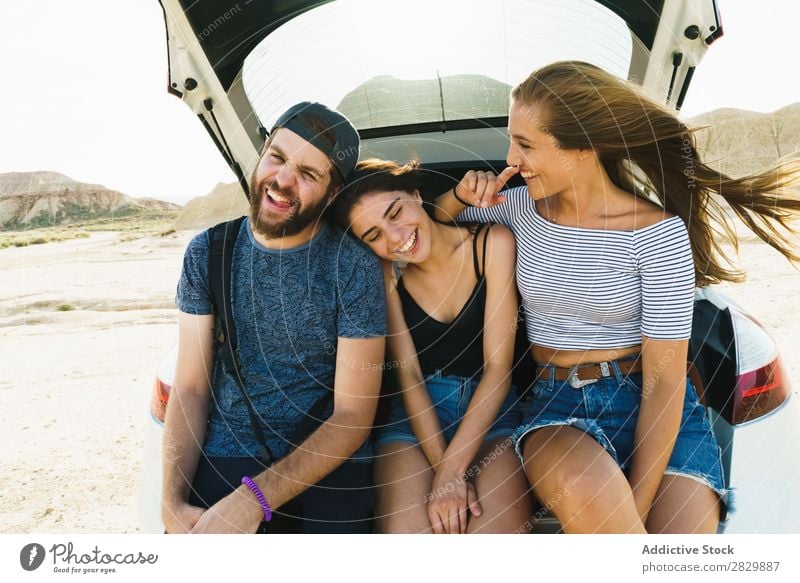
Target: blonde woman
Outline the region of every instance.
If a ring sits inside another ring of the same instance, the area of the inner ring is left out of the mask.
[[[538,499],[552,508],[566,532],[714,532],[730,507],[730,492],[724,481],[719,447],[686,370],[695,287],[739,278],[741,274],[722,265],[718,231],[735,241],[721,205],[721,198],[759,236],[794,261],[798,259],[796,248],[775,226],[798,214],[800,202],[784,190],[798,177],[798,164],[734,180],[704,165],[695,147],[692,134],[673,113],[643,96],[635,88],[596,67],[580,62],[559,62],[537,70],[513,90],[509,118],[508,171],[498,179],[492,174],[469,172],[457,187],[439,198],[439,217],[502,223],[514,232],[518,250],[516,271],[533,359],[537,366],[527,418],[514,435],[515,445]],[[526,185],[499,193],[510,173],[519,172]]]

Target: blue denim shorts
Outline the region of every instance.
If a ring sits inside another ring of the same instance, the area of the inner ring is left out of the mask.
[[[568,381],[554,381],[554,369],[550,367],[548,379],[546,374],[531,385],[529,399],[522,404],[525,421],[511,436],[516,450],[523,462],[522,447],[524,438],[533,431],[548,426],[572,426],[585,432],[602,445],[624,472],[628,471],[634,447],[634,436],[642,394],[642,373],[634,373],[623,376],[616,362],[611,362],[611,375],[581,388],[573,388]],[[707,411],[699,401],[694,387],[687,378],[681,425],[665,474],[684,476],[708,486],[718,494],[722,503],[720,521],[724,522],[728,512],[732,511],[731,491],[725,485],[720,447],[713,432]]]
[[[452,375],[446,375],[436,372],[425,379],[426,386],[441,425],[447,444],[452,440],[479,383],[479,377],[468,378]],[[388,420],[376,431],[375,448],[394,442],[399,442],[420,445],[414,434],[403,405],[401,395],[396,395],[392,398]],[[486,437],[486,441],[509,437],[523,420],[515,388],[511,387],[496,419]]]

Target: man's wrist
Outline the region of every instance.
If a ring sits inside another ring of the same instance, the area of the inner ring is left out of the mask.
[[[264,519],[264,510],[252,491],[246,485],[242,484],[234,492],[236,495],[236,499],[241,505],[242,510],[246,511],[247,516],[252,516],[255,520],[256,516],[260,521]]]
[[[171,510],[175,510],[181,507],[189,504],[187,498],[171,496],[169,497],[162,496],[162,507]]]
[[[261,490],[250,477],[244,476],[242,479],[242,485],[246,486],[251,492],[258,502],[264,513],[264,521],[269,522],[272,518],[272,510],[266,497]]]

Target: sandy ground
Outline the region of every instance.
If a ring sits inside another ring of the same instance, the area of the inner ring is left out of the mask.
[[[0,250],[0,354],[4,355],[0,378],[0,442],[3,454],[0,469],[0,532],[135,532],[138,528],[136,488],[142,460],[143,436],[155,370],[166,351],[177,339],[176,314],[173,301],[183,250],[192,233],[125,241],[129,235],[96,232],[88,239]],[[64,303],[76,308],[72,311],[57,311]]]
[[[137,491],[152,382],[157,365],[178,336],[173,299],[184,247],[193,233],[181,232],[167,237],[148,237],[131,241],[119,233],[95,233],[88,239],[0,250],[0,394],[0,532],[137,532]],[[772,249],[749,238],[742,243],[741,262],[750,275],[745,284],[719,286],[760,320],[781,346],[791,378],[800,379],[800,320],[797,316],[800,274]],[[57,311],[65,303],[75,308],[71,311]]]

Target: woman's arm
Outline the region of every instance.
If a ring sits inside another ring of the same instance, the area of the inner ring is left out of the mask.
[[[491,172],[469,170],[458,184],[436,198],[434,210],[434,215],[437,220],[445,222],[455,222],[457,216],[467,208],[472,207],[478,211],[483,208],[485,213],[478,213],[486,216],[486,221],[470,218],[479,222],[486,222],[491,221],[507,224],[493,213],[485,212],[485,210],[506,201],[506,196],[499,194],[509,179],[518,172],[518,167],[508,167],[498,176]]]
[[[467,507],[476,514],[481,511],[466,479],[466,474],[482,444],[506,397],[510,386],[516,332],[517,298],[515,275],[516,246],[513,236],[509,230],[500,225],[494,225],[488,235],[485,264],[487,293],[484,316],[483,348],[484,358],[483,374],[456,433],[435,473],[432,491],[434,496],[428,510],[435,530],[438,524],[444,524],[443,532],[467,532]]]
[[[441,462],[439,472],[448,471],[461,475],[469,468],[500,408],[507,395],[510,384],[516,334],[517,294],[515,275],[516,245],[511,231],[500,225],[493,225],[488,235],[486,254],[486,279],[487,293],[484,317],[483,351],[484,357],[483,374],[465,415]]]
[[[403,401],[411,426],[423,452],[432,468],[436,468],[444,455],[446,445],[434,406],[426,387],[414,344],[406,324],[391,262],[383,261],[386,286],[387,312],[388,327],[387,352],[393,362],[401,392]]]
[[[643,389],[639,415],[634,438],[634,448],[629,476],[637,508],[644,524],[661,481],[678,433],[686,387],[686,366],[689,338],[691,334],[695,285],[695,268],[688,232],[683,222],[673,217],[653,227],[634,234],[634,252],[641,276]]]
[[[659,340],[643,337],[642,359],[643,363],[643,381],[641,405],[634,438],[634,449],[629,476],[635,503],[643,523],[646,524],[648,514],[657,492],[672,452],[679,430],[686,387],[686,365],[688,349],[688,340]]]

